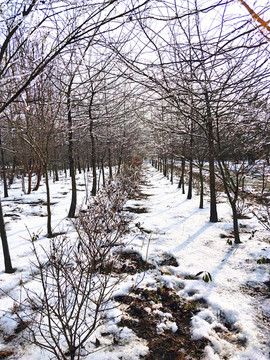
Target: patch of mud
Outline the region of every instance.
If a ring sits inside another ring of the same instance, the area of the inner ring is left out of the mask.
[[[13,213],[6,213],[5,212],[4,217],[11,217],[13,219],[19,219],[20,217],[20,215]]]
[[[47,206],[47,202],[43,200],[40,200],[27,202],[20,200],[14,200],[14,204],[15,203],[23,205],[37,206],[39,205],[43,206]],[[58,203],[56,202],[50,202],[50,205],[54,205]]]
[[[9,357],[14,354],[14,352],[9,350],[5,350],[7,351],[0,351],[0,359],[5,359]]]
[[[265,297],[269,297],[270,299],[270,281],[268,281],[264,283],[259,283],[251,281],[248,281],[246,285],[241,287],[241,290],[246,293],[254,297],[259,295]]]
[[[155,266],[142,259],[142,256],[138,253],[134,251],[129,251],[131,252],[126,252],[116,253],[118,256],[119,263],[116,265],[118,266],[113,269],[114,272],[119,273],[135,274],[138,273],[152,269],[155,269]]]
[[[161,255],[161,259],[158,261],[158,265],[161,266],[169,266],[178,267],[179,265],[179,264],[175,257],[170,254],[167,254],[165,253]]]
[[[4,341],[7,345],[9,343],[16,338],[18,334],[25,330],[29,325],[29,322],[20,320],[18,323],[17,327],[15,328],[13,333],[5,335],[4,337]]]
[[[137,206],[131,207],[132,206],[128,206],[124,208],[124,212],[125,211],[132,213],[139,214],[148,213],[148,210],[144,207]]]
[[[154,195],[153,194],[149,194],[141,193],[142,192],[138,193],[134,199],[137,200],[146,200],[150,197]]]
[[[191,317],[198,311],[197,304],[194,302],[188,301],[178,296],[174,290],[164,286],[157,289],[157,291],[145,289],[136,289],[130,295],[116,297],[115,300],[128,306],[121,321],[118,325],[121,327],[127,327],[133,330],[138,337],[147,340],[149,349],[149,354],[143,358],[146,360],[177,360],[200,359],[203,357],[204,349],[208,342],[206,339],[196,340],[192,339],[190,328]]]

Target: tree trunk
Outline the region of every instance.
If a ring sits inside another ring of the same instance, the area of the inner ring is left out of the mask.
[[[209,140],[209,171],[210,199],[210,222],[217,222],[218,220],[217,210],[216,201],[216,193],[215,178],[215,174],[214,155],[214,150],[213,141],[210,137]]]
[[[173,175],[174,167],[174,163],[173,154],[171,157],[170,172],[170,181],[172,185],[173,183]]]
[[[11,176],[10,174],[9,181],[9,185],[12,185],[13,184],[15,172],[17,159],[16,160],[16,156],[13,157],[12,169]]]
[[[202,209],[204,205],[204,181],[203,176],[202,165],[199,166],[199,170],[200,186],[200,201],[199,208],[201,208]]]
[[[218,222],[217,208],[216,203],[216,197],[215,174],[215,158],[214,153],[215,155],[214,147],[213,124],[211,113],[210,104],[208,93],[207,89],[205,89],[205,96],[207,115],[207,134],[208,138],[209,164],[209,175],[210,197],[210,222]]]
[[[72,155],[71,154],[69,159],[70,167],[70,173],[72,186],[71,203],[68,215],[68,218],[74,218],[75,216],[76,207],[77,201],[76,180],[76,175],[75,171],[74,160]]]
[[[26,193],[25,188],[25,175],[23,171],[22,176],[22,190],[24,194]]]
[[[8,190],[6,174],[6,169],[5,160],[4,151],[2,146],[1,133],[0,135],[0,139],[1,155],[2,164],[3,176],[4,192],[4,197],[8,197]]]
[[[238,215],[236,207],[239,191],[239,185],[240,185],[238,181],[236,181],[236,183],[232,182],[230,187],[230,179],[228,171],[226,171],[226,167],[224,163],[223,163],[219,160],[218,162],[221,174],[226,195],[227,195],[232,211],[233,219],[233,225],[235,242],[236,244],[240,244],[241,243],[240,238],[238,220]],[[229,177],[226,177],[226,173],[227,175]]]
[[[39,166],[37,174],[37,179],[36,184],[33,190],[33,191],[37,191],[39,188],[41,180],[42,174],[42,163],[40,163]]]
[[[182,158],[181,161],[181,173],[179,182],[178,187],[179,188],[183,187],[182,188],[182,194],[185,194],[185,186],[184,182],[185,166],[185,158]]]
[[[102,178],[103,182],[103,187],[107,186],[106,185],[105,176],[104,165],[103,158],[101,161]]]
[[[75,166],[74,162],[73,151],[73,135],[72,124],[71,103],[71,90],[72,80],[69,85],[67,96],[68,118],[68,149],[69,163],[71,180],[72,186],[71,203],[68,215],[69,218],[74,218],[76,209],[77,201],[76,180]]]
[[[238,216],[236,206],[236,201],[232,201],[231,204],[232,211],[233,217],[233,221],[234,237],[235,241],[234,239],[235,244],[239,244],[241,243],[240,238],[239,229],[238,220]]]
[[[53,167],[54,174],[54,178],[57,183],[59,180],[58,169],[56,163]]]
[[[78,169],[79,174],[83,173],[82,172],[81,167],[80,157],[78,155],[77,159]]]
[[[167,175],[167,156],[164,156],[163,161],[163,174],[165,178]]]
[[[46,193],[46,199],[47,205],[46,203],[47,209],[47,237],[49,238],[53,237],[53,235],[51,223],[51,212],[50,195],[49,177],[49,176],[47,164],[44,167],[45,175]]]
[[[113,179],[112,168],[111,155],[111,151],[110,146],[109,144],[108,151],[108,158],[109,174],[109,178],[110,180]]]
[[[9,249],[7,238],[7,234],[6,233],[4,220],[2,208],[1,201],[0,199],[0,232],[2,243],[3,252],[5,268],[5,273],[14,273],[16,269],[15,270],[12,266]]]
[[[94,125],[92,113],[92,109],[94,98],[95,93],[93,92],[92,92],[89,105],[88,112],[89,117],[90,121],[90,129],[91,149],[91,153],[92,171],[93,177],[92,188],[91,192],[92,196],[96,196],[97,190],[97,165],[96,146],[96,140],[93,131],[93,125]]]
[[[187,199],[192,199],[192,190],[193,174],[193,163],[192,158],[190,158],[189,165],[189,175],[188,192]]]
[[[32,182],[32,170],[30,166],[28,169],[28,187],[27,194],[31,194]]]
[[[92,169],[93,179],[92,188],[91,192],[92,196],[96,196],[97,190],[97,174],[96,157],[96,152],[95,139],[92,131],[90,130],[91,143],[92,151]]]

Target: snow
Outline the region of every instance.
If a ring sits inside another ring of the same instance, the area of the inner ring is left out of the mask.
[[[257,260],[263,257],[270,258],[269,235],[256,218],[240,220],[242,244],[238,245],[228,245],[227,240],[233,228],[230,208],[224,196],[220,195],[218,205],[219,223],[209,223],[209,203],[205,200],[205,209],[198,209],[199,199],[195,194],[191,200],[187,200],[177,185],[173,185],[151,166],[147,164],[145,171],[147,184],[142,186],[142,192],[150,196],[140,200],[129,200],[126,205],[131,207],[136,205],[147,208],[148,212],[134,215],[132,220],[150,233],[142,232],[135,225],[126,239],[129,248],[141,254],[143,258],[155,265],[159,264],[163,256],[173,255],[180,266],[161,266],[162,273],[157,269],[126,277],[115,292],[114,296],[126,295],[135,286],[156,289],[161,283],[176,290],[178,295],[192,301],[199,300],[202,305],[199,312],[192,318],[192,334],[195,339],[205,338],[209,340],[209,344],[205,349],[205,360],[268,360],[270,356],[270,327],[269,323],[270,311],[269,288],[267,297],[263,291],[265,282],[269,281],[269,264],[257,264]],[[38,203],[38,200],[46,200],[45,185],[30,195],[22,194],[20,180],[16,180],[9,191],[10,197],[2,199],[3,210],[6,215],[7,231],[12,261],[17,270],[14,274],[5,274],[3,270],[3,257],[1,249],[0,296],[0,329],[9,334],[17,326],[10,311],[15,301],[23,295],[20,290],[20,281],[29,282],[29,286],[36,288],[30,276],[31,263],[34,259],[30,238],[34,234],[38,234],[37,243],[46,249],[50,245],[46,235],[46,207]],[[137,338],[131,330],[125,327],[120,330],[117,324],[121,319],[122,313],[121,308],[111,308],[107,313],[101,325],[92,336],[88,348],[92,353],[87,356],[87,360],[108,360],[125,359],[134,360],[146,355],[148,350],[146,341]],[[70,181],[62,176],[58,182],[51,182],[52,211],[53,229],[58,232],[69,229],[71,236],[75,236],[72,224],[66,217],[70,202]],[[51,355],[34,346],[22,343],[15,348],[16,356],[23,360],[48,360]],[[163,313],[157,308],[145,309],[149,314],[153,311],[160,316],[159,331],[170,328],[172,332],[177,332],[177,325],[170,321],[170,314]],[[85,188],[83,175],[77,175],[79,203],[84,204]],[[195,275],[201,271],[210,273],[213,281],[206,283]],[[97,350],[93,344],[97,337],[102,344]],[[9,348],[1,339],[0,350]],[[118,337],[119,345],[112,344],[113,337]],[[100,334],[106,332],[112,335],[105,339]],[[251,236],[252,229],[257,231]],[[30,205],[33,200],[37,205]]]

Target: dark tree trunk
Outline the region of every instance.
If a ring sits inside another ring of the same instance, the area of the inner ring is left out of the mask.
[[[77,160],[77,165],[78,163],[77,167],[78,165],[78,171],[80,175],[82,173],[81,166],[80,158],[78,155]]]
[[[204,206],[204,180],[203,176],[202,165],[199,166],[199,170],[200,186],[200,201],[199,208],[201,208],[201,210]]]
[[[174,167],[174,163],[173,154],[171,157],[170,172],[170,181],[173,185],[173,177]]]
[[[25,188],[25,174],[23,171],[22,176],[22,190],[24,194],[26,193]]]
[[[167,156],[164,156],[163,161],[163,174],[165,178],[167,175]]]
[[[109,174],[109,178],[110,180],[113,179],[112,168],[111,153],[111,149],[109,144],[108,149],[108,160]]]
[[[103,158],[101,161],[101,167],[102,175],[103,187],[107,186],[106,185],[105,176],[104,165]]]
[[[117,175],[121,174],[120,173],[122,162],[122,148],[119,156],[118,159],[118,164]]]
[[[213,128],[213,124],[211,112],[210,103],[209,97],[207,89],[205,89],[205,96],[207,116],[207,134],[208,138],[209,164],[209,175],[210,197],[210,222],[217,222],[218,220],[216,198],[215,172],[215,158],[214,143]]]
[[[58,169],[56,163],[53,168],[54,174],[54,178],[56,182],[59,181]]]
[[[92,168],[93,180],[91,194],[94,196],[96,196],[97,190],[97,174],[96,157],[96,151],[95,140],[90,124],[90,136],[91,140],[92,156]]]
[[[182,158],[181,161],[181,173],[179,182],[178,187],[179,188],[183,187],[182,188],[182,194],[185,194],[185,186],[184,182],[185,168],[185,158]]]
[[[93,179],[92,188],[91,192],[92,196],[96,196],[97,190],[97,163],[96,144],[96,140],[93,131],[93,127],[94,123],[92,113],[92,109],[94,98],[95,93],[93,92],[92,92],[89,105],[88,112],[90,123],[90,129],[91,149],[91,155],[92,169]]]
[[[228,170],[227,172],[226,166],[223,162],[219,160],[218,162],[223,181],[224,188],[230,204],[231,206],[233,218],[233,225],[235,242],[236,244],[240,244],[241,243],[240,238],[238,220],[238,215],[236,207],[237,200],[239,195],[239,184],[238,178],[236,182],[232,181],[231,183],[230,174]]]
[[[4,197],[8,197],[8,189],[7,182],[6,169],[5,158],[4,151],[2,146],[1,133],[0,135],[0,139],[1,155],[2,169],[3,173],[3,177],[4,193]]]
[[[12,185],[14,180],[15,170],[16,170],[16,166],[17,160],[15,155],[13,158],[12,169],[11,176],[10,174],[9,181],[9,185]]]
[[[192,199],[192,191],[193,175],[193,163],[192,158],[190,158],[189,165],[189,175],[188,190],[187,199]]]
[[[67,96],[68,118],[68,149],[69,163],[71,180],[72,186],[71,203],[68,215],[69,218],[74,218],[76,209],[77,201],[76,180],[75,166],[74,162],[73,149],[73,136],[72,123],[71,102],[71,91],[72,79],[69,85]]]
[[[32,186],[32,172],[31,168],[28,168],[28,187],[27,194],[31,194]]]
[[[33,191],[37,191],[39,188],[41,180],[42,174],[42,163],[40,163],[38,168],[37,175],[37,179],[36,184],[33,190]]]
[[[46,193],[46,199],[47,205],[46,203],[47,209],[47,237],[49,238],[53,237],[53,235],[51,223],[51,212],[50,195],[49,177],[49,176],[47,164],[44,167],[45,175]]]
[[[6,233],[4,220],[2,208],[1,201],[0,199],[0,232],[2,243],[3,253],[4,257],[5,271],[7,273],[11,273],[15,272],[15,270],[12,266],[9,249],[7,238],[7,234]]]
[[[238,215],[236,207],[236,201],[232,201],[231,204],[232,211],[233,215],[233,221],[234,237],[235,241],[234,239],[235,244],[239,244],[241,243],[240,238],[239,230],[238,219]]]
[[[217,210],[216,197],[215,173],[214,154],[214,147],[213,140],[210,136],[209,139],[209,175],[210,195],[210,222],[217,222],[218,220]]]

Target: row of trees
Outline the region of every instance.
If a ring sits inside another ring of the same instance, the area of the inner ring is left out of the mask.
[[[50,203],[49,171],[54,171],[55,179],[59,168],[69,170],[72,184],[71,204],[68,216],[74,218],[76,207],[76,186],[75,169],[91,169],[93,176],[92,195],[96,195],[98,184],[98,168],[105,184],[104,167],[108,165],[110,178],[114,165],[119,173],[122,163],[130,160],[135,153],[146,153],[155,158],[161,158],[173,168],[174,160],[182,161],[182,171],[179,185],[184,186],[184,169],[187,161],[189,165],[188,199],[192,197],[193,172],[194,165],[199,168],[201,187],[200,207],[203,207],[203,170],[208,172],[211,204],[210,209],[210,222],[218,221],[216,202],[216,177],[220,178],[232,208],[236,243],[240,242],[237,220],[236,204],[239,194],[239,188],[246,171],[246,160],[269,157],[269,91],[268,38],[251,23],[249,15],[235,15],[239,8],[232,0],[202,2],[182,0],[146,1],[119,1],[91,2],[53,1],[49,3],[33,0],[27,3],[16,0],[11,7],[8,0],[1,5],[0,34],[0,64],[1,86],[0,90],[1,158],[4,189],[4,196],[8,196],[8,178],[11,184],[16,170],[28,175],[28,193],[38,188],[42,173],[46,179],[48,220],[46,233],[52,238]],[[2,210],[0,202],[0,226],[7,273],[13,271],[9,255]],[[261,13],[256,12],[250,14],[257,14],[260,27],[263,22]],[[32,174],[37,174],[37,182],[32,186]],[[237,165],[232,168],[232,160],[243,161]]]
[[[56,173],[56,167],[69,167],[72,184],[72,199],[68,217],[74,217],[76,205],[75,165],[87,168],[91,165],[93,170],[93,183],[92,194],[96,195],[97,179],[96,169],[98,161],[103,166],[108,165],[112,177],[112,166],[117,161],[119,169],[127,154],[126,149],[130,140],[132,145],[136,136],[133,128],[128,126],[130,120],[139,105],[130,96],[132,89],[129,83],[123,84],[122,76],[123,72],[112,53],[106,51],[106,41],[119,41],[122,30],[131,16],[147,6],[148,1],[140,1],[135,4],[131,1],[88,2],[58,1],[47,2],[32,0],[28,2],[19,0],[12,2],[6,1],[1,4],[0,35],[1,44],[0,55],[0,75],[1,79],[0,106],[2,166],[7,197],[7,173],[19,163],[22,173],[28,173],[28,192],[31,192],[31,178],[33,173],[38,174],[37,189],[41,173],[45,174],[47,194],[47,235],[52,238],[49,179],[48,171],[53,167]],[[0,202],[0,225],[6,272],[13,272],[5,229],[2,208]],[[120,136],[125,140],[121,145],[116,139]],[[128,156],[132,155],[129,150]]]
[[[182,1],[166,3],[166,19],[158,14],[154,17],[137,18],[137,24],[143,34],[138,45],[138,54],[136,60],[123,53],[122,58],[134,73],[134,80],[140,82],[144,76],[144,84],[156,98],[156,103],[153,107],[151,124],[154,131],[153,138],[159,138],[158,146],[151,154],[163,158],[165,165],[168,158],[189,161],[189,181],[188,198],[192,197],[192,180],[194,163],[198,166],[202,184],[203,170],[204,163],[208,173],[210,192],[210,222],[218,222],[218,216],[216,202],[216,178],[220,179],[232,209],[233,217],[235,242],[240,243],[237,216],[237,203],[243,180],[255,159],[269,159],[269,39],[255,33],[256,27],[250,26],[250,17],[242,16],[236,18],[231,0],[208,5],[195,1]],[[150,48],[152,56],[148,59],[145,50]]]

